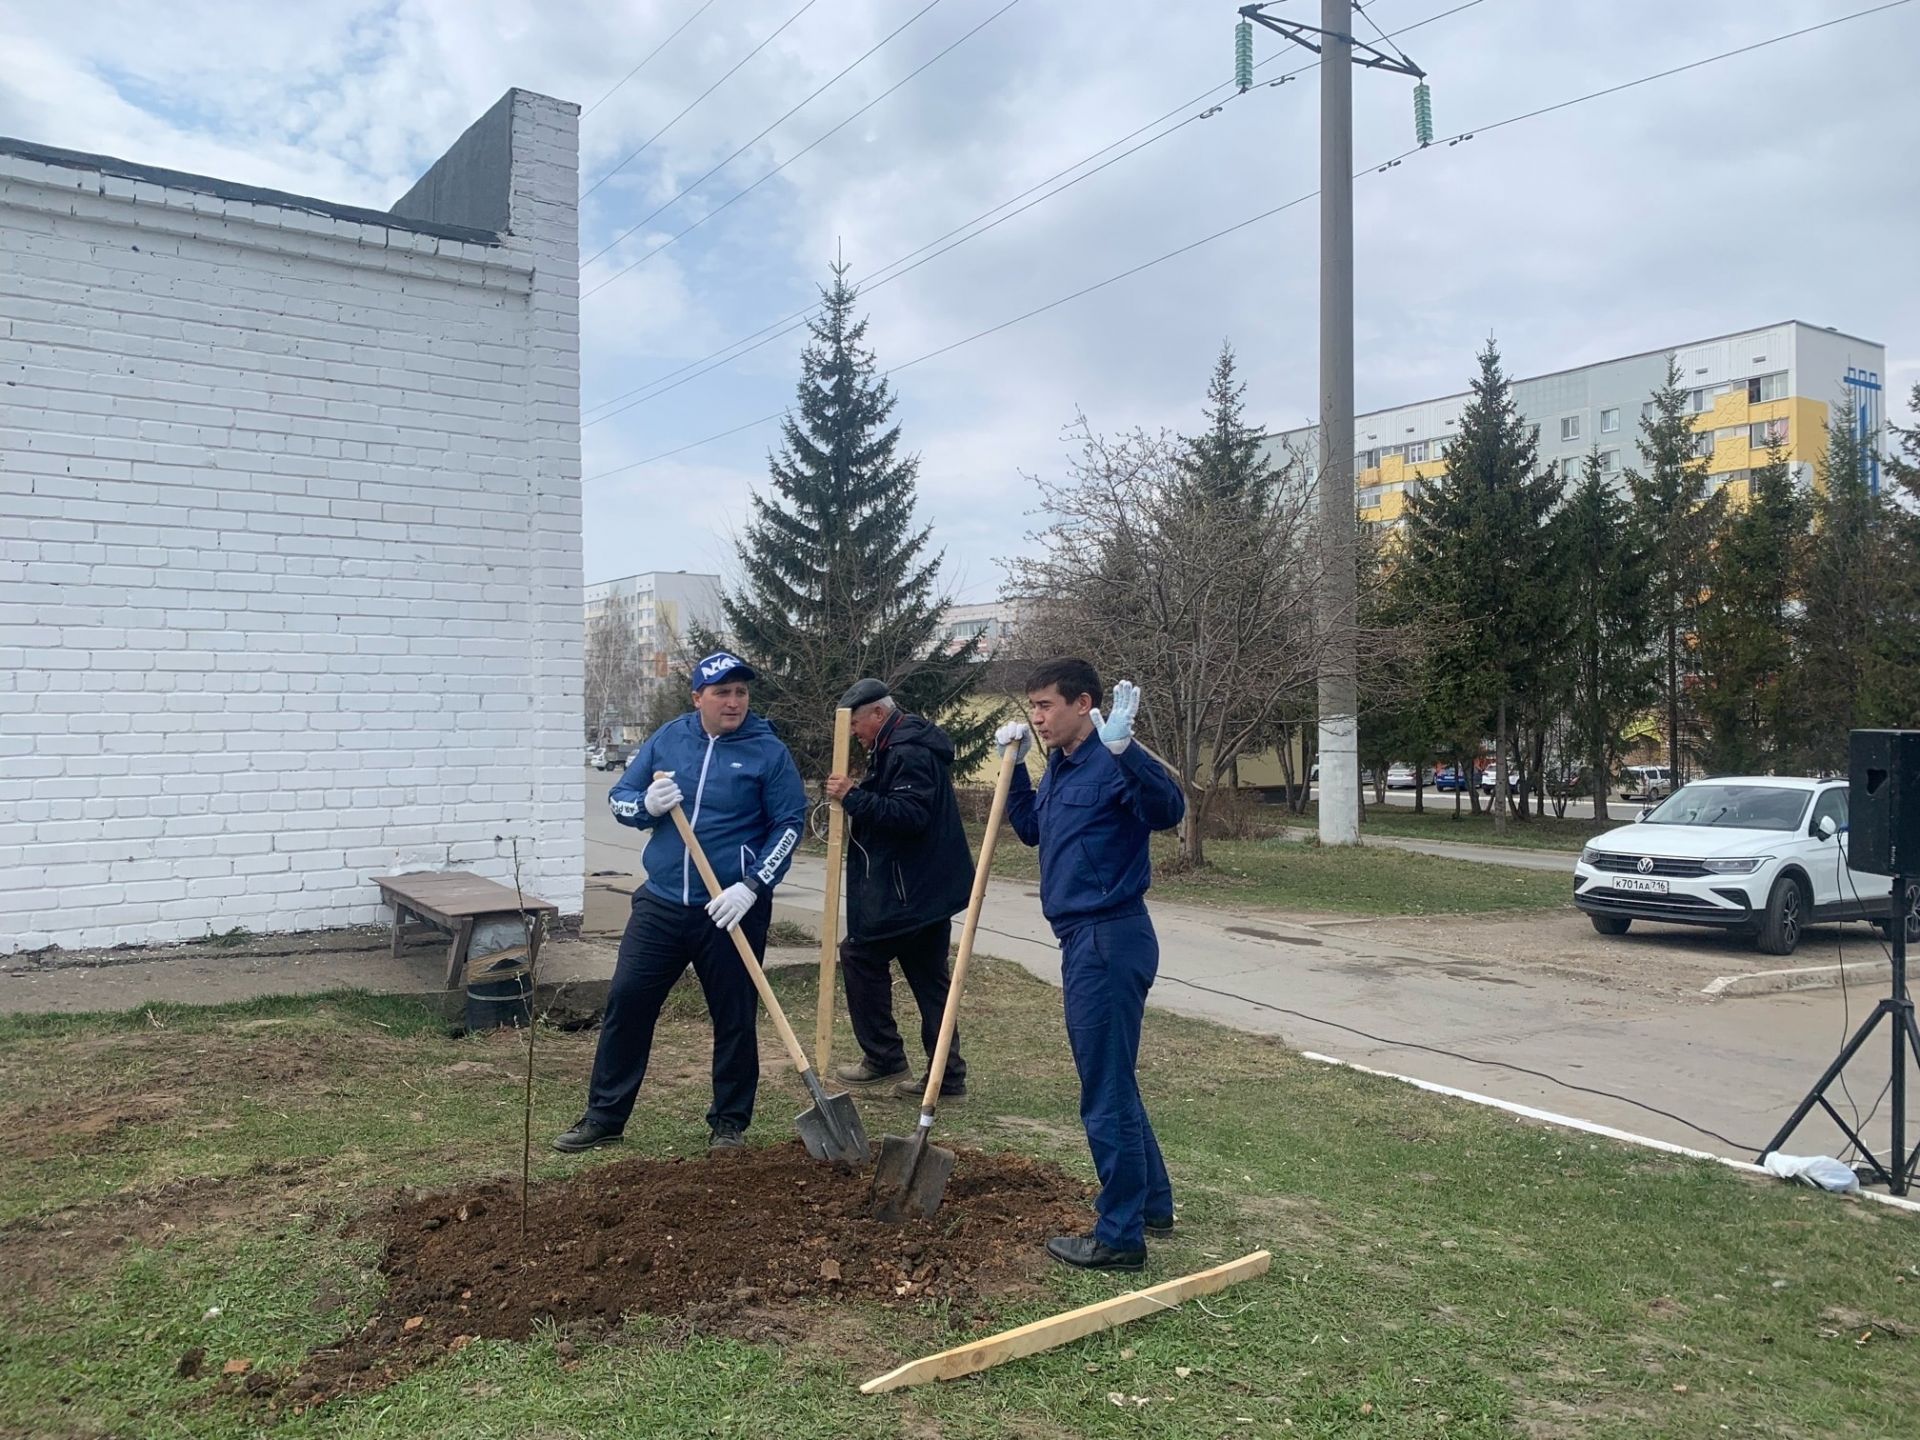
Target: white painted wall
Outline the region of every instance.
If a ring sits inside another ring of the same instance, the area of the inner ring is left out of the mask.
[[[402,868],[467,868],[511,885],[516,836],[525,888],[575,913],[582,901],[580,478],[578,439],[577,106],[515,90],[487,118],[511,126],[510,227],[495,245],[433,236],[405,222],[346,218],[290,200],[222,198],[215,184],[131,179],[78,157],[50,163],[0,153],[0,952],[187,938],[240,925],[259,932],[376,921],[384,915],[368,877]]]

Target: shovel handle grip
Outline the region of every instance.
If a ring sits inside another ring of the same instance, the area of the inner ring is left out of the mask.
[[[773,1021],[792,1062],[804,1080],[812,1068],[740,926],[736,924],[728,929],[736,949]],[[711,897],[719,895],[722,888],[682,808],[676,804],[670,812],[690,856]]]
[[[1008,804],[1013,775],[1019,763],[1016,743],[1005,747],[978,860],[936,1046],[930,1061],[922,1102],[922,1136],[937,1104],[956,1028],[959,1005],[990,878],[992,857]]]

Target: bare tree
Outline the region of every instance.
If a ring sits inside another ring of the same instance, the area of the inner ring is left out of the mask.
[[[602,739],[614,738],[601,733],[603,725],[636,722],[645,713],[649,680],[641,654],[638,635],[625,606],[613,599],[590,625],[584,649],[584,679],[585,713],[589,729]]]
[[[1287,720],[1309,713],[1324,637],[1313,620],[1317,565],[1312,494],[1297,467],[1286,463],[1254,493],[1223,494],[1194,477],[1175,436],[1136,431],[1112,439],[1092,432],[1083,415],[1067,433],[1079,449],[1062,481],[1037,479],[1046,526],[1033,535],[1038,555],[1009,563],[1008,596],[1031,607],[1023,649],[1087,655],[1107,677],[1133,679],[1143,688],[1140,734],[1179,774],[1189,803],[1180,838],[1183,864],[1204,865],[1203,833],[1217,788],[1243,754],[1257,753]]]

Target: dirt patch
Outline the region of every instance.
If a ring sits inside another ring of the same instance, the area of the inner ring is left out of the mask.
[[[617,1326],[627,1313],[678,1318],[698,1330],[753,1338],[781,1330],[768,1319],[799,1302],[823,1299],[902,1309],[940,1300],[964,1305],[1034,1290],[1047,1236],[1086,1228],[1088,1188],[1055,1167],[1017,1156],[962,1149],[942,1207],[934,1219],[889,1226],[868,1217],[870,1172],[821,1165],[791,1141],[728,1160],[629,1159],[534,1187],[524,1243],[517,1183],[505,1180],[395,1202],[388,1219],[385,1304],[360,1332],[313,1354],[297,1376],[248,1375],[241,1388],[283,1406],[310,1406],[340,1395],[372,1391],[480,1337],[526,1339],[541,1324],[599,1329]]]
[[[167,1092],[156,1092],[127,1096],[122,1095],[88,1104],[28,1109],[17,1116],[11,1128],[16,1157],[37,1162],[80,1151],[96,1152],[111,1142],[120,1131],[133,1126],[160,1123],[170,1118],[182,1105],[182,1096]]]

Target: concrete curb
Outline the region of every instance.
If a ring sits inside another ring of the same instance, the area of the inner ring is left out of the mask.
[[[1738,974],[1718,977],[1705,986],[1701,993],[1711,997],[1735,997],[1778,993],[1790,991],[1836,988],[1858,984],[1869,985],[1890,979],[1891,963],[1883,959],[1815,967],[1804,967]]]
[[[1759,1165],[1565,1115],[1381,1069],[1311,1051],[1301,1051],[1303,1059],[1388,1079],[1434,1094],[1454,1098],[1528,1119],[1652,1150],[1708,1161],[1738,1171],[1770,1179],[1778,1179]],[[1920,1200],[1883,1193],[1863,1187],[1856,1196],[1911,1213],[1920,1213]]]

